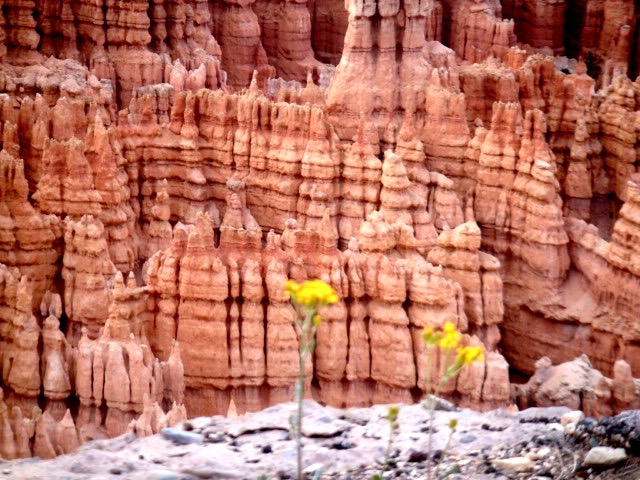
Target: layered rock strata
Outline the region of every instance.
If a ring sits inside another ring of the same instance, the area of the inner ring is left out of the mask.
[[[261,40],[261,31],[258,17],[251,7],[255,0],[246,1],[242,0],[225,0],[221,2],[213,2],[210,6],[213,22],[213,32],[220,43],[222,56],[221,67],[226,73],[226,83],[233,87],[246,87],[250,83],[254,70],[259,71],[263,80],[275,73],[274,67],[269,65],[267,55]]]
[[[70,343],[60,329],[63,301],[58,295],[47,292],[40,307],[40,315],[45,319],[41,329],[31,309],[33,293],[26,276],[20,278],[17,270],[12,271],[2,265],[3,322],[0,337],[2,376],[3,385],[0,389],[0,434],[3,458],[31,457],[50,458],[73,451],[84,441],[120,435],[130,428],[135,429],[140,436],[159,432],[162,427],[187,417],[182,405],[184,390],[183,368],[178,347],[175,343],[167,362],[160,362],[150,351],[142,325],[133,323],[134,333],[131,320],[142,318],[140,309],[132,309],[128,306],[135,287],[135,280],[130,279],[125,287],[121,273],[117,277],[111,297],[109,318],[98,339],[90,341],[87,328],[83,327],[82,336],[76,344]],[[79,407],[69,407],[65,401],[76,397],[80,403]],[[170,411],[166,416],[162,407]]]
[[[514,34],[514,24],[512,20],[502,19],[500,2],[494,0],[486,1],[463,0],[461,1],[451,2],[451,20],[450,45],[461,59],[475,63],[483,60],[490,56],[501,58],[511,46],[515,44],[516,38]],[[527,6],[522,5],[523,10],[528,11]]]
[[[59,270],[57,262],[60,254],[60,244],[61,228],[60,219],[53,215],[45,215],[34,209],[28,199],[29,194],[23,159],[14,157],[4,149],[0,153],[0,212],[0,263],[18,269],[21,275],[28,277],[34,288],[33,307],[37,307]]]
[[[314,373],[319,382],[318,398],[335,405],[362,405],[398,397],[410,399],[410,391],[424,377],[406,365],[423,365],[424,348],[420,334],[425,325],[441,326],[446,321],[454,321],[463,332],[468,330],[469,320],[465,313],[465,299],[460,284],[443,276],[443,270],[427,263],[418,252],[427,246],[414,235],[414,226],[389,211],[372,212],[360,230],[359,240],[353,239],[344,253],[337,249],[338,236],[327,209],[315,230],[301,229],[294,220],[288,221],[282,234],[268,233],[266,247],[261,244],[262,231],[245,206],[245,193],[230,181],[226,212],[221,224],[219,244],[215,239],[212,220],[207,214],[198,214],[195,227],[175,227],[171,247],[150,258],[147,272],[151,296],[156,304],[154,345],[166,355],[171,338],[177,339],[183,348],[188,407],[190,411],[225,411],[232,397],[239,411],[252,410],[289,397],[296,376],[297,338],[293,310],[281,288],[286,279],[326,278],[344,300],[322,312],[324,321],[319,330]],[[504,359],[496,354],[487,365],[493,382],[507,382]],[[471,321],[474,330],[480,331],[484,325],[501,321],[502,311],[475,313]],[[482,390],[485,374],[479,371],[468,381],[477,386],[477,405],[484,404]],[[486,404],[496,404],[508,399],[487,391]],[[203,356],[208,344],[216,344],[220,347]],[[498,339],[493,331],[489,346],[492,350]],[[405,300],[421,303],[406,310]],[[472,294],[481,300],[489,291]],[[437,234],[431,224],[432,242]],[[389,338],[397,338],[399,343],[389,343]],[[262,305],[267,304],[266,319]]]
[[[260,0],[254,5],[254,10],[258,15],[263,46],[271,64],[276,67],[276,76],[290,80],[305,81],[308,72],[313,71],[322,65],[315,59],[311,44],[312,31],[311,16],[306,1],[296,0],[281,1],[265,0]]]
[[[569,248],[572,262],[582,276],[581,280],[592,298],[592,308],[585,320],[592,318],[592,327],[595,332],[601,332],[596,338],[607,347],[599,350],[602,354],[593,357],[594,365],[601,368],[605,365],[609,367],[616,359],[624,359],[631,364],[633,372],[637,367],[635,357],[636,343],[635,325],[633,320],[636,298],[635,292],[638,287],[637,274],[637,253],[634,245],[635,229],[637,222],[636,213],[639,203],[638,177],[634,174],[628,182],[627,191],[628,200],[624,204],[614,225],[611,241],[608,242],[600,237],[597,228],[580,220],[572,220],[567,224],[570,241]]]

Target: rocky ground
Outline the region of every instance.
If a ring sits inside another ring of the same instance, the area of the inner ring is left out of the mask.
[[[430,450],[428,413],[420,405],[401,406],[387,467],[383,469],[390,431],[386,406],[343,410],[323,407],[307,400],[304,427],[304,461],[309,479],[321,468],[320,479],[370,479],[378,472],[385,479],[407,479],[428,478],[429,467],[433,478],[450,471],[449,479],[631,479],[640,478],[640,466],[636,455],[639,412],[629,412],[615,418],[596,421],[562,407],[536,408],[514,413],[502,409],[481,414],[469,410],[445,409],[436,411]],[[152,480],[207,479],[281,479],[294,478],[296,454],[294,441],[288,432],[289,418],[294,409],[294,404],[285,404],[235,419],[220,417],[204,417],[190,420],[159,435],[143,438],[129,434],[113,439],[85,444],[77,452],[48,461],[32,459],[0,463],[0,479],[66,480],[122,478]],[[449,436],[449,423],[456,418],[458,424],[446,453],[442,453]],[[430,457],[440,459],[438,471],[426,460]]]

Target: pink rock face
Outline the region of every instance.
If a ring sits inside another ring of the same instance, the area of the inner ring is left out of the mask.
[[[106,228],[111,257],[118,268],[126,272],[131,271],[137,254],[133,243],[135,214],[128,202],[129,196],[126,174],[123,167],[124,159],[121,155],[121,146],[118,140],[106,130],[99,115],[91,125],[83,142],[75,137],[65,140],[52,140],[45,145],[43,156],[44,165],[36,194],[44,212],[61,215],[80,216],[86,212],[100,218]]]
[[[214,31],[221,47],[222,55],[222,67],[227,73],[226,83],[232,87],[247,87],[250,83],[254,70],[260,71],[262,80],[275,75],[274,68],[268,64],[268,59],[261,40],[261,31],[258,17],[250,7],[256,0],[226,0],[211,5],[214,22]]]
[[[349,2],[350,17],[343,54],[328,92],[327,105],[333,122],[337,128],[338,135],[344,139],[352,139],[356,132],[355,116],[361,113],[373,116],[381,139],[390,144],[395,144],[395,135],[400,126],[393,118],[393,112],[400,109],[423,111],[424,95],[420,92],[424,87],[424,79],[430,76],[432,67],[427,60],[426,39],[424,33],[425,18],[428,13],[423,9],[407,7],[402,13],[406,18],[404,26],[397,25],[395,18],[399,13],[399,2],[389,2],[375,3]]]
[[[629,147],[636,142],[635,124],[636,120],[635,103],[635,89],[638,87],[623,76],[619,76],[613,84],[608,87],[610,94],[600,105],[598,111],[601,127],[601,142],[603,150],[603,166],[604,172],[609,181],[607,191],[612,191],[622,200],[626,200],[626,182],[634,169],[630,166],[635,163],[636,155],[635,149]]]
[[[308,71],[313,71],[322,64],[315,59],[311,44],[312,26],[310,13],[305,1],[291,1],[258,0],[253,7],[259,19],[262,42],[271,65],[276,66],[276,75],[287,80],[305,81]]]
[[[615,363],[612,378],[605,377],[597,369],[593,368],[588,358],[583,355],[571,361],[553,366],[549,358],[543,357],[536,364],[536,371],[527,384],[516,387],[516,396],[521,407],[553,405],[563,405],[575,410],[582,410],[586,415],[595,416],[609,415],[613,412],[628,408],[634,408],[640,400],[635,390],[632,386],[634,384],[629,364],[623,360],[619,360]]]
[[[51,215],[44,215],[34,209],[28,199],[28,184],[25,178],[24,161],[11,156],[5,149],[0,154],[0,179],[1,183],[0,197],[0,263],[10,267],[17,267],[21,274],[28,276],[34,287],[32,308],[38,306],[45,292],[49,287],[59,269],[56,264],[59,254],[59,241],[61,233],[59,218]]]
[[[564,33],[565,13],[567,6],[564,1],[546,0],[527,0],[519,3],[518,7],[513,14],[515,21],[515,33],[517,37],[521,42],[526,43],[535,48],[550,48],[554,55],[564,55]]]
[[[344,38],[347,30],[348,22],[348,13],[343,0],[307,0],[308,6],[311,15],[313,28],[312,45],[316,58],[320,61],[337,65],[340,60],[344,45]]]
[[[481,0],[463,0],[453,2],[451,13],[451,24],[450,45],[459,57],[470,62],[479,62],[490,56],[501,58],[508,48],[515,44],[514,25],[513,21],[500,19],[500,3],[494,0],[487,1]]]
[[[66,247],[63,262],[64,266],[62,274],[65,284],[65,310],[71,322],[71,327],[67,334],[74,344],[78,341],[82,326],[88,327],[91,338],[97,338],[100,327],[107,321],[109,292],[108,284],[113,280],[116,269],[110,259],[106,240],[104,234],[104,226],[99,220],[90,215],[85,215],[78,221],[66,221],[65,242]]]
[[[317,394],[325,402],[338,405],[351,405],[409,397],[409,390],[418,383],[416,371],[406,368],[420,352],[420,332],[429,322],[430,313],[444,308],[449,314],[440,321],[453,320],[466,332],[468,323],[460,284],[443,278],[440,270],[440,281],[450,286],[436,302],[425,297],[422,310],[406,309],[405,302],[409,288],[408,279],[421,284],[427,282],[434,267],[420,257],[412,226],[393,213],[373,212],[369,221],[362,224],[360,241],[354,239],[344,254],[337,249],[338,235],[327,208],[316,230],[301,230],[294,220],[288,221],[281,236],[270,232],[266,246],[260,244],[260,228],[247,209],[243,183],[229,181],[226,212],[221,224],[219,245],[214,240],[211,217],[198,213],[195,227],[188,230],[176,228],[171,246],[150,258],[148,275],[158,313],[154,325],[169,325],[165,332],[171,332],[183,347],[187,409],[199,412],[225,411],[230,401],[229,386],[236,407],[240,412],[266,405],[291,391],[296,378],[298,339],[294,312],[283,290],[285,279],[325,278],[346,301],[321,311],[323,322],[319,328],[314,372],[321,386]],[[389,260],[388,255],[395,251],[429,267],[416,270],[405,260]],[[484,321],[484,313],[480,312],[479,324],[500,322],[500,314]],[[271,396],[255,398],[255,391],[270,386]],[[203,356],[204,344],[220,345],[215,351]],[[344,393],[341,385],[346,378],[353,383],[353,390]],[[179,292],[180,304],[167,301],[171,292]],[[204,405],[202,397],[214,399],[214,405]],[[266,320],[261,306],[267,301]],[[397,239],[391,243],[386,240],[390,234]],[[374,389],[364,387],[373,380]],[[238,304],[240,291],[244,300]],[[348,307],[352,299],[358,303]]]

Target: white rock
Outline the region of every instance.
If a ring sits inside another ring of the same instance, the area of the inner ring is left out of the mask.
[[[315,463],[311,465],[310,465],[305,468],[304,467],[303,473],[311,475],[315,474],[316,472],[320,470],[320,471],[324,469],[324,465],[321,463]]]
[[[585,457],[583,464],[588,467],[612,466],[627,459],[627,454],[623,448],[601,447],[594,447],[589,451]]]
[[[548,430],[550,431],[559,432],[563,432],[566,430],[565,429],[561,424],[557,423],[552,423],[548,424]]]
[[[550,448],[548,447],[542,447],[537,451],[538,458],[546,458],[550,456],[551,454],[552,453]]]
[[[585,418],[584,412],[577,410],[566,413],[561,416],[561,425],[566,426],[570,424],[576,424],[581,421]]]
[[[504,473],[511,474],[515,474],[532,471],[535,465],[533,461],[528,458],[524,457],[511,457],[513,458],[501,459],[497,459],[492,462],[494,467],[500,470]]]
[[[547,447],[542,447],[542,448],[534,450],[531,451],[523,456],[535,462],[536,461],[543,459],[545,459],[551,455],[551,449]]]

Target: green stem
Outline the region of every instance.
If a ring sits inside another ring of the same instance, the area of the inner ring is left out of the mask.
[[[297,476],[298,480],[302,480],[302,425],[303,407],[304,385],[304,374],[300,374],[295,386],[297,407],[298,411],[297,413],[295,430],[296,436],[297,466]],[[301,371],[303,366],[302,356],[301,358]]]
[[[428,393],[430,389],[428,385],[424,385],[427,392],[427,400],[425,403],[429,412],[427,456],[427,480],[432,480],[432,474],[430,466],[432,446],[433,428],[435,416],[435,410],[436,400],[440,392],[444,386],[449,380],[457,375],[461,369],[454,364],[450,364],[450,352],[448,349],[445,353],[445,370],[436,387],[433,394]],[[430,383],[430,369],[429,358],[427,358],[427,373]],[[435,473],[437,474],[439,464],[436,461],[436,468]],[[430,347],[427,348],[427,353],[429,353]],[[443,456],[446,451],[446,447],[442,454]]]
[[[435,398],[429,393],[429,400],[430,404],[429,409],[428,435],[427,456],[426,463],[427,461],[427,479],[431,480],[431,456],[432,446],[433,428],[435,413]]]
[[[391,453],[392,447],[396,426],[395,422],[390,422],[390,431],[387,446],[385,453],[384,462],[381,471],[381,477],[386,470],[388,466]]]
[[[299,376],[295,386],[295,398],[297,405],[297,414],[295,430],[296,438],[297,464],[297,480],[303,480],[302,436],[303,403],[305,388],[305,364],[306,358],[313,348],[313,338],[308,338],[315,336],[315,328],[313,328],[313,321],[314,313],[312,310],[308,310],[303,321],[298,323],[301,329],[299,347]]]
[[[426,346],[426,357],[425,380],[425,391],[428,397],[431,390],[431,383],[432,379],[431,370],[431,354],[433,349],[432,345],[428,344]]]
[[[442,460],[445,456],[449,448],[451,440],[455,430],[452,428],[450,428],[449,437],[448,435],[447,441],[444,448],[442,452],[441,458]],[[436,463],[436,467],[434,473],[437,479],[438,476],[440,463]]]
[[[431,370],[431,362],[432,346],[429,344],[426,345],[426,358],[425,381],[425,387],[426,397],[424,406],[426,407],[429,413],[428,432],[427,457],[426,461],[427,463],[427,479],[431,480],[430,458],[432,445],[432,439],[433,417],[434,408],[433,401],[431,397],[431,383],[432,379]]]

